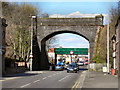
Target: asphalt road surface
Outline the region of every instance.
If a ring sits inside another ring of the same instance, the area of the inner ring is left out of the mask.
[[[2,81],[2,88],[74,88],[76,84],[76,89],[78,85],[78,80],[82,77],[80,77],[83,72],[84,72],[83,70],[79,70],[78,73],[72,73],[74,72],[69,73],[68,74],[66,70],[62,71],[40,71],[36,72],[34,71],[26,73],[22,73],[9,76],[3,78]]]

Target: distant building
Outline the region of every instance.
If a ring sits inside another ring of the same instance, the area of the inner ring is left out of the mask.
[[[54,64],[55,64],[55,55],[54,48],[50,48],[48,52],[48,55],[49,63]]]

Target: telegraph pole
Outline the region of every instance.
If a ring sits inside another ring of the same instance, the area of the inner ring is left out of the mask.
[[[109,0],[108,1],[108,18],[107,31],[107,71],[109,75],[109,70],[110,72],[109,67]]]

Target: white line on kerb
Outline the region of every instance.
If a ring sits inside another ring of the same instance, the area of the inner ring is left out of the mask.
[[[40,82],[39,81],[41,80],[37,80],[32,83]]]
[[[26,84],[22,86],[19,87],[21,88],[26,87],[27,86],[31,84],[32,83],[27,83],[29,84]]]
[[[60,81],[61,81],[70,76],[70,75],[67,76],[59,80]]]

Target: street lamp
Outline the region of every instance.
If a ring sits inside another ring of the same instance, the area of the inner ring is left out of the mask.
[[[72,56],[74,52],[72,51],[70,51],[71,59],[71,63],[72,61]]]
[[[31,19],[31,47],[30,58],[31,58],[30,63],[30,71],[32,71],[32,67],[33,55],[33,47],[32,49],[33,45],[33,19],[37,18],[35,17],[37,16],[32,16]]]
[[[107,31],[107,69],[108,75],[110,73],[109,70],[110,72],[109,67],[109,0],[108,1],[108,18]]]

